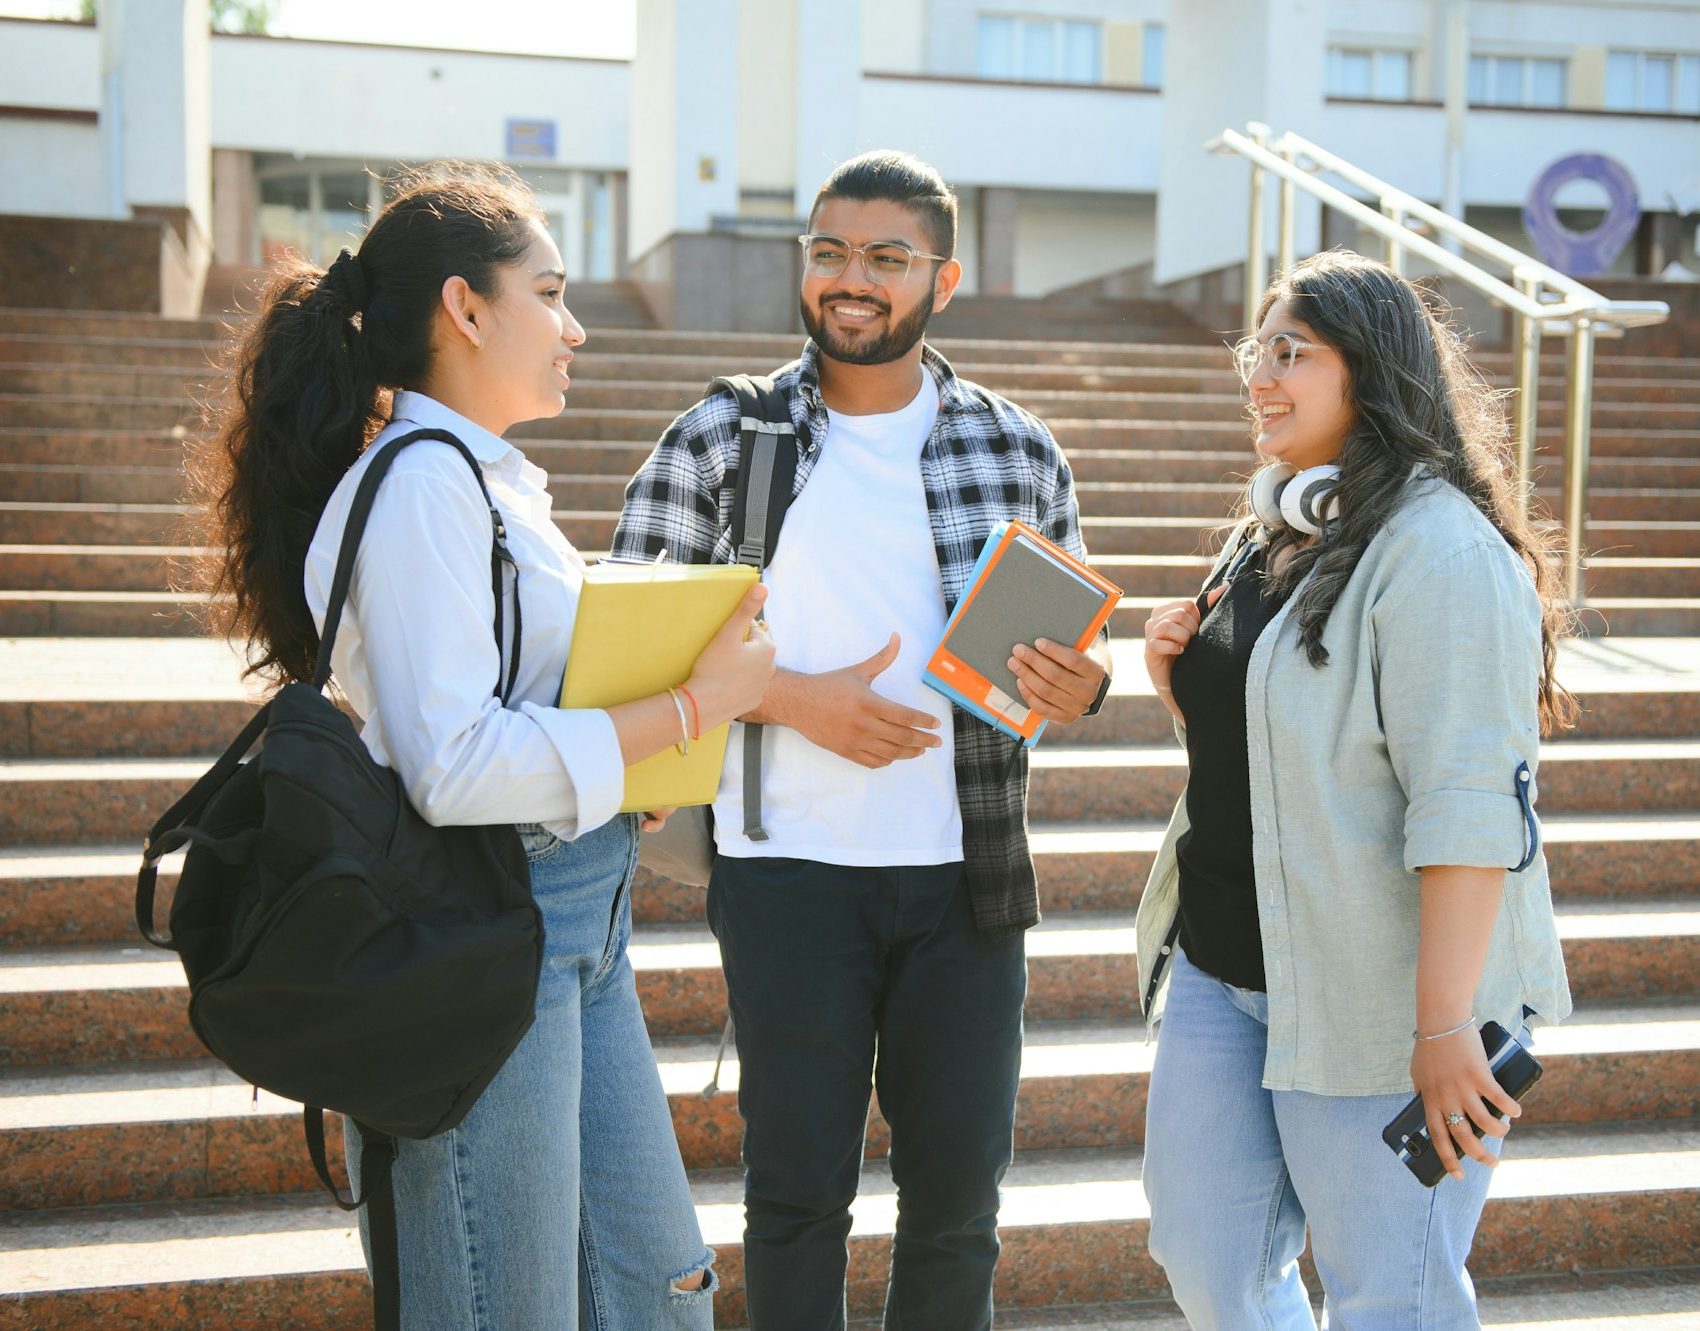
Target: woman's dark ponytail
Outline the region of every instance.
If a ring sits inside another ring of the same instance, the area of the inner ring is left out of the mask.
[[[197,582],[212,595],[213,621],[221,631],[250,641],[250,672],[282,682],[312,678],[319,642],[302,585],[305,557],[329,495],[389,416],[390,390],[419,384],[430,370],[433,322],[445,281],[458,275],[485,297],[495,293],[499,267],[524,255],[540,212],[525,185],[505,169],[448,165],[406,175],[355,254],[345,249],[326,271],[298,261],[280,267],[230,353],[223,395],[211,408],[211,430],[189,450],[190,489],[205,528],[198,543],[213,545],[216,555]]]

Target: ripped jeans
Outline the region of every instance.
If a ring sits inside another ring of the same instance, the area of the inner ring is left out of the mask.
[[[704,1246],[626,952],[631,929],[630,882],[636,855],[636,819],[623,815],[569,843],[533,826],[520,826],[548,940],[534,1025],[459,1127],[424,1141],[402,1141],[394,1169],[400,1249],[402,1323],[409,1331],[707,1331],[712,1326],[713,1254]],[[358,1133],[346,1133],[351,1174],[358,1178]],[[676,1286],[706,1271],[702,1289],[686,1293]]]

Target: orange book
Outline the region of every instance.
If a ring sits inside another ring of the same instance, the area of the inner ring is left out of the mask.
[[[922,678],[925,684],[1030,748],[1036,744],[1047,723],[1024,703],[1008,663],[1014,646],[1044,638],[1084,651],[1106,623],[1122,594],[1120,589],[1022,522],[1009,521],[994,529]]]

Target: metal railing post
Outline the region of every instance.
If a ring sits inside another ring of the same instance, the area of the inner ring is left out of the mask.
[[[1245,329],[1247,333],[1255,333],[1257,312],[1267,280],[1264,217],[1264,169],[1253,161],[1250,180],[1248,247],[1245,275]],[[1249,129],[1250,138],[1259,147],[1265,146],[1268,135],[1268,127],[1254,124]]]
[[[1404,248],[1397,239],[1390,235],[1386,238],[1385,253],[1385,263],[1396,273],[1403,273],[1404,261]],[[1389,201],[1383,200],[1380,205],[1382,214],[1401,229],[1404,225],[1404,214],[1402,208]]]
[[[1280,183],[1278,196],[1277,259],[1277,274],[1283,276],[1290,272],[1295,263],[1296,187],[1291,179],[1283,177]],[[1281,156],[1290,163],[1297,159],[1291,146],[1283,146]]]
[[[1584,314],[1574,320],[1568,357],[1564,493],[1566,526],[1565,574],[1568,597],[1573,608],[1581,609],[1585,600],[1588,483],[1595,321]]]
[[[1540,321],[1520,312],[1514,312],[1514,365],[1517,395],[1516,414],[1517,478],[1523,505],[1526,513],[1533,496],[1538,427],[1538,384],[1542,329]],[[1539,300],[1540,279],[1521,274],[1514,274],[1517,288],[1532,300]]]

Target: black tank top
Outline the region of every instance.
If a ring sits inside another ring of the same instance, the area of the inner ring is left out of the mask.
[[[1235,986],[1260,991],[1266,988],[1253,863],[1245,691],[1249,660],[1257,639],[1287,599],[1268,590],[1263,551],[1259,547],[1235,571],[1228,589],[1204,617],[1199,632],[1174,664],[1171,683],[1174,699],[1185,719],[1189,773],[1186,801],[1190,829],[1178,842],[1181,942],[1194,966]]]

